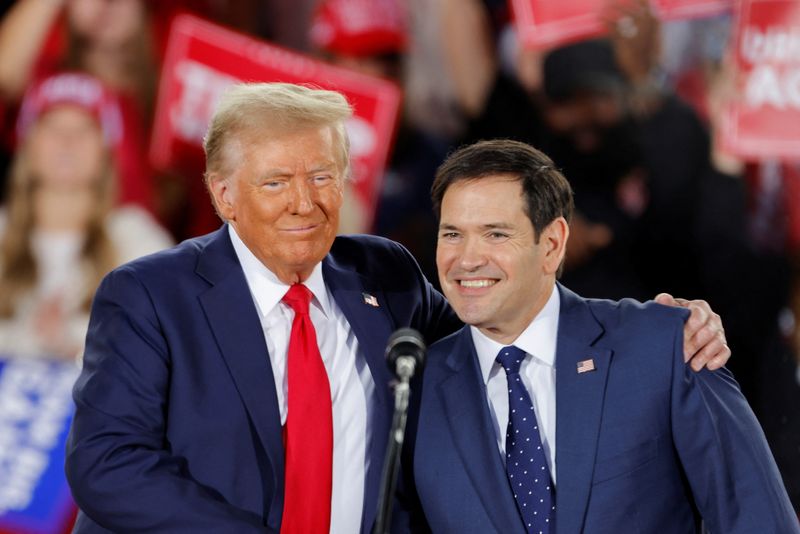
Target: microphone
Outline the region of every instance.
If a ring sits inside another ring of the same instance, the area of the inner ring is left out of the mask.
[[[390,368],[401,381],[406,381],[413,377],[417,367],[421,367],[424,363],[426,348],[422,335],[416,330],[412,328],[400,328],[391,335],[387,343],[386,351],[385,351],[387,362]]]
[[[395,489],[398,473],[400,454],[403,445],[410,394],[410,381],[417,369],[422,367],[427,349],[422,336],[417,330],[410,328],[400,328],[389,337],[385,353],[389,368],[394,372],[398,379],[394,386],[394,413],[383,468],[382,479],[375,525],[373,530],[373,534],[389,534],[391,526],[391,514]]]

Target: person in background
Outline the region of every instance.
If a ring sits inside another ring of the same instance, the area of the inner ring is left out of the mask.
[[[43,356],[71,359],[79,355],[87,329],[89,305],[100,279],[110,270],[120,264],[171,245],[171,238],[143,209],[133,206],[113,207],[117,186],[113,154],[121,136],[120,109],[112,94],[97,80],[84,74],[62,73],[45,79],[30,89],[24,99],[18,121],[19,145],[13,160],[6,207],[0,211],[0,354],[17,357]]]
[[[0,94],[4,105],[13,110],[30,84],[60,71],[75,71],[87,73],[97,78],[116,94],[122,115],[121,139],[117,144],[118,190],[117,200],[120,204],[135,203],[151,211],[165,211],[169,208],[156,206],[154,176],[147,159],[147,153],[159,65],[153,33],[153,3],[142,0],[18,0],[0,22]]]

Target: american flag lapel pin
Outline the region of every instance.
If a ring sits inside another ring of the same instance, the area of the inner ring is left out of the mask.
[[[362,295],[364,303],[374,307],[379,307],[379,305],[378,301],[376,297],[367,293],[362,293]]]
[[[579,374],[589,372],[597,370],[596,369],[593,359],[587,359],[577,363],[577,373]]]

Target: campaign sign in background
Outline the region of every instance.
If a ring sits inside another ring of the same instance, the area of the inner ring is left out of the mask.
[[[354,108],[354,116],[346,125],[350,139],[353,186],[358,201],[371,219],[376,205],[383,172],[393,138],[401,102],[401,91],[395,84],[386,80],[330,65],[318,60],[249,37],[188,14],[180,14],[174,20],[171,28],[159,90],[150,159],[157,169],[195,172],[203,166],[202,140],[218,99],[231,84],[242,82],[276,82],[305,83],[342,92]]]
[[[736,97],[727,108],[723,122],[721,146],[726,151],[747,159],[771,157],[800,159],[800,3],[796,0],[742,0],[738,5],[733,40],[736,65]]]
[[[516,23],[517,30],[523,45],[533,48],[542,48],[602,35],[606,33],[606,28],[603,20],[612,5],[619,6],[638,3],[636,0],[540,0],[510,0]],[[650,0],[651,7],[656,15],[663,20],[672,19],[701,17],[715,15],[731,9],[734,0]]]
[[[0,534],[58,534],[69,531],[75,514],[75,507],[64,475],[65,444],[74,410],[70,391],[79,371],[75,364],[35,359],[7,359],[0,357]]]

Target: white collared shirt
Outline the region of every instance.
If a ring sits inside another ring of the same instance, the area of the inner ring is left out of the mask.
[[[331,517],[330,534],[349,534],[360,531],[362,518],[365,480],[369,459],[367,453],[369,441],[368,407],[373,405],[375,384],[352,329],[324,283],[321,262],[303,284],[314,294],[308,311],[314,325],[321,356],[327,372],[331,389],[333,416],[333,459]],[[288,346],[294,314],[293,310],[281,300],[291,286],[282,282],[258,260],[237,235],[232,225],[228,225],[231,239],[257,309],[263,330],[275,382],[282,426],[286,420],[288,407],[286,399],[288,386],[286,372]]]
[[[560,305],[560,297],[557,289],[553,288],[552,293],[544,307],[527,327],[512,344],[528,353],[521,365],[520,374],[533,403],[548,464],[554,484],[556,480],[555,460],[556,398],[555,361]],[[501,458],[505,461],[505,439],[508,421],[508,388],[506,374],[502,367],[495,359],[503,345],[487,337],[477,327],[470,327],[482,374],[486,387],[487,401],[493,416],[494,428]]]

